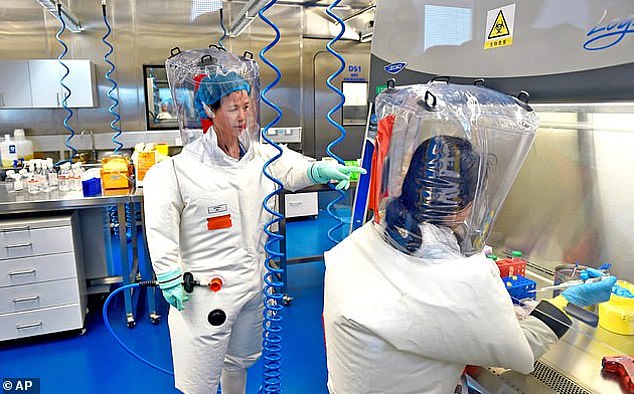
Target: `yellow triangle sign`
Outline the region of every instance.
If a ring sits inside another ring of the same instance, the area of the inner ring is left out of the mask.
[[[510,35],[507,23],[501,10],[500,10],[494,22],[490,32],[487,39],[493,39],[505,36]]]

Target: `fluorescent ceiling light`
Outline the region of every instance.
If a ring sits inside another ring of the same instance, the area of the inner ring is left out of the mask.
[[[248,26],[253,20],[259,12],[270,0],[250,0],[242,9],[239,13],[239,17],[234,21],[230,27],[229,32],[230,37],[236,37],[240,35]]]
[[[190,21],[192,22],[199,16],[203,14],[208,13],[214,12],[223,9],[223,4],[222,0],[192,0],[192,6],[191,10]]]
[[[71,11],[62,7],[62,17],[66,26],[66,28],[72,32],[77,33],[81,32],[83,29],[77,17],[73,15]],[[56,2],[52,0],[35,0],[58,20],[59,20],[59,15]]]

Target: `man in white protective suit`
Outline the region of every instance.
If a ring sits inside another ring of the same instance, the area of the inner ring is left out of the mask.
[[[561,310],[561,300],[583,306],[608,300],[615,277],[566,289],[560,301],[541,301],[523,319],[519,319],[494,262],[481,253],[486,237],[532,143],[538,120],[528,106],[508,96],[482,87],[432,83],[389,89],[377,97],[377,115],[380,120],[372,172],[378,179],[372,191],[375,217],[325,254],[326,266],[324,316],[329,391],[336,394],[373,393],[423,393],[452,394],[466,365],[505,367],[524,373],[531,373],[535,361],[568,330],[572,320]]]
[[[213,48],[181,52],[168,60],[166,64],[172,95],[179,100],[189,97],[193,102],[177,102],[180,128],[186,143],[181,153],[154,166],[144,178],[144,204],[148,244],[153,267],[165,298],[171,306],[168,319],[173,357],[176,388],[186,393],[215,393],[220,381],[223,394],[245,393],[246,371],[260,356],[262,343],[264,250],[266,236],[262,227],[272,216],[261,207],[265,196],[275,190],[275,184],[262,173],[265,162],[278,153],[273,147],[258,142],[259,72],[255,61],[245,58],[239,58],[228,52]],[[269,167],[269,172],[281,181],[287,189],[294,190],[319,182],[325,183],[331,179],[340,180],[338,188],[347,187],[350,172],[358,170],[334,164],[315,162],[284,147],[282,156]],[[184,272],[191,273],[196,281],[209,287],[195,286],[191,294],[186,294],[182,285]],[[187,126],[202,123],[203,135],[192,139],[193,132]],[[194,107],[199,117],[198,122],[186,117]]]

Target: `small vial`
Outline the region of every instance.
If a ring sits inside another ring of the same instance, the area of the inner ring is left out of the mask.
[[[58,178],[58,184],[59,190],[64,192],[69,191],[71,190],[70,183],[70,163],[63,163],[60,168],[60,172]]]
[[[37,194],[39,191],[39,183],[37,179],[37,177],[33,176],[27,180],[27,192],[31,194]]]
[[[53,163],[51,158],[47,158],[45,163],[47,168],[46,172],[49,186],[50,190],[54,190],[58,188],[59,183],[57,173],[53,166]]]

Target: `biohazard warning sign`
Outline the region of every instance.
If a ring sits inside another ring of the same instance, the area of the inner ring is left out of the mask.
[[[513,28],[514,22],[515,4],[511,4],[497,9],[487,11],[484,49],[491,49],[511,45],[513,40]]]

